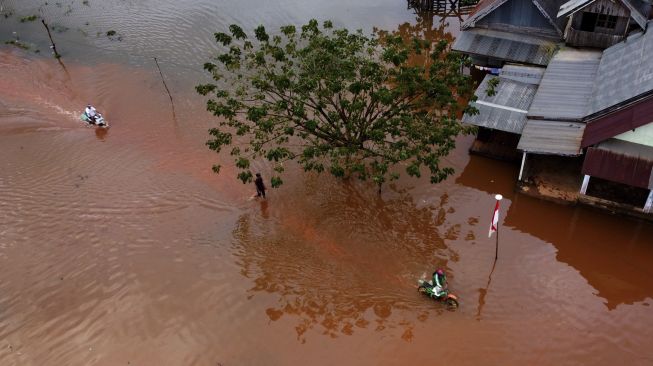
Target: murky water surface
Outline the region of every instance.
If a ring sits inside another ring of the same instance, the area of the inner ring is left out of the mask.
[[[212,33],[235,21],[250,29],[261,22],[272,29],[286,23],[300,24],[312,17],[333,19],[338,25],[370,31],[375,27],[440,37],[458,30],[458,18],[414,13],[403,1],[215,1],[129,0],[41,2],[4,0],[0,5],[11,17],[0,16],[0,40],[18,38],[31,46],[28,52],[4,45],[0,47],[0,365],[427,365],[442,363],[461,365],[564,365],[653,364],[653,225],[582,208],[560,206],[511,193],[518,167],[467,155],[470,137],[463,137],[447,162],[456,168],[456,175],[438,186],[406,178],[377,196],[374,187],[356,182],[344,183],[291,170],[283,187],[272,191],[267,201],[249,200],[254,188],[237,183],[228,165],[218,177],[209,170],[218,157],[203,146],[213,120],[191,87],[203,79],[200,65],[213,53]],[[414,282],[437,267],[448,270],[451,288],[461,298],[461,307],[453,313],[417,294]],[[504,193],[499,260],[490,281],[495,242],[487,239],[487,226],[496,192]],[[20,17],[38,13],[57,26],[53,34],[63,55],[63,65],[48,57],[47,39],[40,23],[20,23]],[[92,100],[113,125],[108,132],[86,128],[77,119],[84,105]],[[152,57],[157,57],[175,100],[175,118]],[[269,177],[270,167],[258,161],[255,167]],[[106,31],[115,30],[122,39],[107,40]]]

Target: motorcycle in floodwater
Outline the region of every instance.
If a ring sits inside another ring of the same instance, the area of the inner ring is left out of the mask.
[[[108,124],[100,113],[96,113],[96,114],[95,118],[91,118],[85,113],[83,113],[80,117],[80,119],[90,126],[95,126],[101,128],[109,128]]]
[[[437,301],[442,302],[450,309],[454,309],[458,308],[459,304],[457,297],[453,294],[449,293],[448,289],[443,289],[439,296],[435,296],[435,286],[431,282],[423,280],[418,280],[418,292],[422,293]]]

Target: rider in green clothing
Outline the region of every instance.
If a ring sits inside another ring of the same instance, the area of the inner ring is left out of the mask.
[[[446,275],[442,269],[437,269],[433,274],[433,279],[434,293],[436,297],[440,297],[445,291],[447,287],[446,279]]]

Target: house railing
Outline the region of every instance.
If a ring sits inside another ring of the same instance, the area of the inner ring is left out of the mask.
[[[474,8],[479,1],[480,0],[407,0],[408,5],[408,9],[414,9],[418,11],[434,12],[438,13],[441,12],[443,13],[447,11],[458,11],[460,15],[469,14]]]

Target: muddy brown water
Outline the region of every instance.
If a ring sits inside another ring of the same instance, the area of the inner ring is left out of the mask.
[[[65,69],[52,59],[4,46],[0,50],[0,365],[322,365],[562,365],[653,364],[653,238],[653,225],[579,207],[561,206],[512,193],[518,167],[466,154],[472,138],[460,137],[457,149],[445,161],[456,169],[456,175],[440,185],[405,178],[377,195],[373,186],[304,174],[290,166],[284,187],[270,192],[268,201],[250,200],[254,188],[237,182],[228,162],[219,177],[209,170],[219,158],[202,145],[213,122],[191,87],[202,76],[195,68],[212,45],[195,44],[198,52],[183,52],[177,47],[187,39],[203,39],[228,20],[276,25],[323,13],[348,26],[396,28],[433,30],[441,20],[418,18],[402,2],[362,3],[283,2],[275,5],[251,1],[235,4],[198,1],[171,2],[134,1],[90,2],[89,6],[73,3],[68,17],[66,5],[41,10],[72,30],[54,34],[61,40]],[[429,275],[436,266],[448,270],[451,289],[460,297],[461,307],[453,313],[416,294],[416,279]],[[503,193],[499,259],[489,284],[495,243],[486,236],[495,193]],[[107,132],[86,128],[77,120],[84,104],[91,99],[113,125]],[[125,33],[125,41],[112,42],[96,36],[81,37],[71,29],[88,18],[98,31],[113,27]],[[6,39],[14,28],[37,46],[45,43],[37,27],[8,18],[0,27]],[[177,104],[175,120],[157,71],[145,56],[158,55]],[[38,5],[7,1],[3,4],[27,15]],[[166,41],[156,30],[177,27]],[[268,178],[271,169],[265,162],[254,163]],[[221,12],[210,13],[211,6],[222,6]]]

